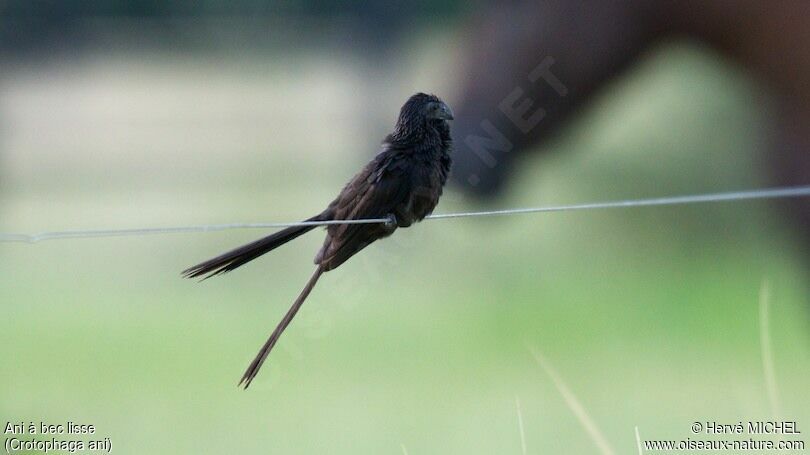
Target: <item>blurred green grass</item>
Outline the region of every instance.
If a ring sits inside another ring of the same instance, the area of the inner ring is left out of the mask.
[[[773,347],[785,419],[810,422],[807,271],[778,212],[764,202],[427,222],[374,246],[322,280],[248,393],[235,388],[243,370],[307,278],[322,235],[311,234],[240,271],[203,283],[181,280],[180,269],[261,234],[254,231],[0,245],[0,298],[4,314],[0,345],[0,420],[93,423],[118,453],[392,453],[404,445],[409,453],[521,453],[514,397],[520,397],[529,452],[594,453],[594,447],[526,347],[535,346],[551,360],[621,454],[636,450],[633,429],[637,424],[645,438],[687,439],[693,420],[740,421],[770,418],[759,351],[758,290],[765,278],[773,291]],[[75,137],[65,155],[18,156],[21,149],[35,153],[60,138],[12,137],[2,201],[3,231],[251,221],[292,221],[320,209],[371,154],[367,130],[350,122],[327,153],[317,151],[329,138],[298,135],[322,119],[284,110],[309,84],[285,73],[256,79],[254,70],[247,79],[235,71],[218,78],[210,73],[176,103],[179,111],[194,106],[194,94],[214,84],[221,92],[194,122],[177,124],[168,141],[149,123],[134,128],[127,119],[95,141]],[[750,82],[703,50],[672,46],[613,88],[554,144],[553,154],[529,160],[500,206],[546,205],[751,188],[765,185],[755,171],[762,140],[756,126],[767,116],[749,109]],[[252,88],[273,85],[271,108],[257,107],[256,115],[291,123],[264,130],[260,122],[216,117],[218,103],[232,108],[228,85]],[[194,78],[198,69],[158,60],[144,71],[169,88]],[[209,110],[214,122],[225,121],[238,144],[233,151],[197,138],[189,149],[171,150],[186,135],[216,136],[224,130],[206,123]],[[318,92],[334,102],[363,79],[352,73]],[[439,206],[442,213],[476,208],[451,191]],[[318,74],[343,74],[348,68],[314,59]],[[128,152],[106,158],[97,152],[122,139]],[[406,79],[398,89],[404,97],[414,89]],[[343,119],[334,105],[324,116]],[[40,173],[38,160],[56,159]],[[387,104],[378,115],[394,121]],[[411,80],[424,78],[417,67]]]

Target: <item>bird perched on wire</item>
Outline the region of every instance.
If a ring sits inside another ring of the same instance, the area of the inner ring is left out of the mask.
[[[372,224],[328,224],[324,244],[315,257],[316,270],[296,300],[265,343],[240,380],[239,385],[247,388],[255,377],[268,355],[307,297],[322,274],[339,266],[352,256],[376,240],[389,236],[399,227],[405,228],[429,215],[437,204],[449,174],[451,163],[450,153],[452,146],[448,121],[453,119],[452,110],[435,95],[416,93],[402,107],[393,132],[386,137],[377,155],[357,174],[348,183],[334,201],[322,212],[306,220],[308,222],[384,218],[389,222]],[[182,273],[186,278],[203,277],[207,278],[231,271],[288,242],[313,229],[313,225],[290,227],[189,268]]]

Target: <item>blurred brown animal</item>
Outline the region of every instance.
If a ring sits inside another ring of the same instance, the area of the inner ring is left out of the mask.
[[[769,181],[778,186],[810,184],[810,2],[802,0],[759,1],[755,0],[583,0],[539,0],[493,5],[478,14],[471,27],[464,84],[460,99],[456,129],[457,156],[453,179],[466,192],[480,196],[497,194],[509,176],[514,161],[528,149],[540,152],[539,145],[567,121],[578,107],[588,102],[601,87],[633,65],[641,53],[665,39],[683,35],[706,43],[738,62],[770,88],[778,114],[772,126],[772,148],[764,151]],[[807,253],[810,254],[810,199],[785,199],[784,204],[805,234]]]

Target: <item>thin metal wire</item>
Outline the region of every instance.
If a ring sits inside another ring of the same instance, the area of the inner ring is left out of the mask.
[[[719,193],[630,200],[545,207],[500,210],[462,213],[432,215],[426,218],[433,219],[443,219],[488,216],[494,216],[549,212],[621,208],[676,205],[699,203],[780,198],[803,197],[810,196],[810,185],[806,186],[790,187]]]
[[[286,223],[236,223],[169,227],[93,230],[58,231],[33,234],[11,233],[0,233],[0,242],[36,243],[47,240],[81,238],[96,238],[164,234],[212,232],[239,229],[262,229],[281,228],[297,226],[315,226],[339,224],[358,224],[387,223],[389,219],[381,218],[375,219],[339,220]]]
[[[568,205],[457,213],[429,215],[426,219],[431,220],[495,216],[551,212],[678,205],[701,203],[783,198],[810,197],[810,185],[803,186],[693,195],[617,201]],[[92,238],[165,234],[211,232],[238,229],[263,229],[305,226],[316,226],[342,224],[369,224],[390,222],[387,218],[295,222],[289,223],[238,223],[154,228],[58,231],[33,234],[13,233],[0,233],[0,242],[35,243],[46,240],[81,238]]]

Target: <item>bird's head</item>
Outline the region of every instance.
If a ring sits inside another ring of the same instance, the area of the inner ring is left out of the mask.
[[[402,125],[406,124],[411,125],[423,124],[429,121],[435,121],[442,122],[454,119],[452,111],[446,103],[436,96],[422,93],[417,93],[409,98],[402,108],[399,116],[398,123]]]
[[[430,120],[440,120],[445,121],[454,119],[453,112],[447,104],[434,95],[429,95],[430,101],[425,102],[424,110],[426,118]]]

